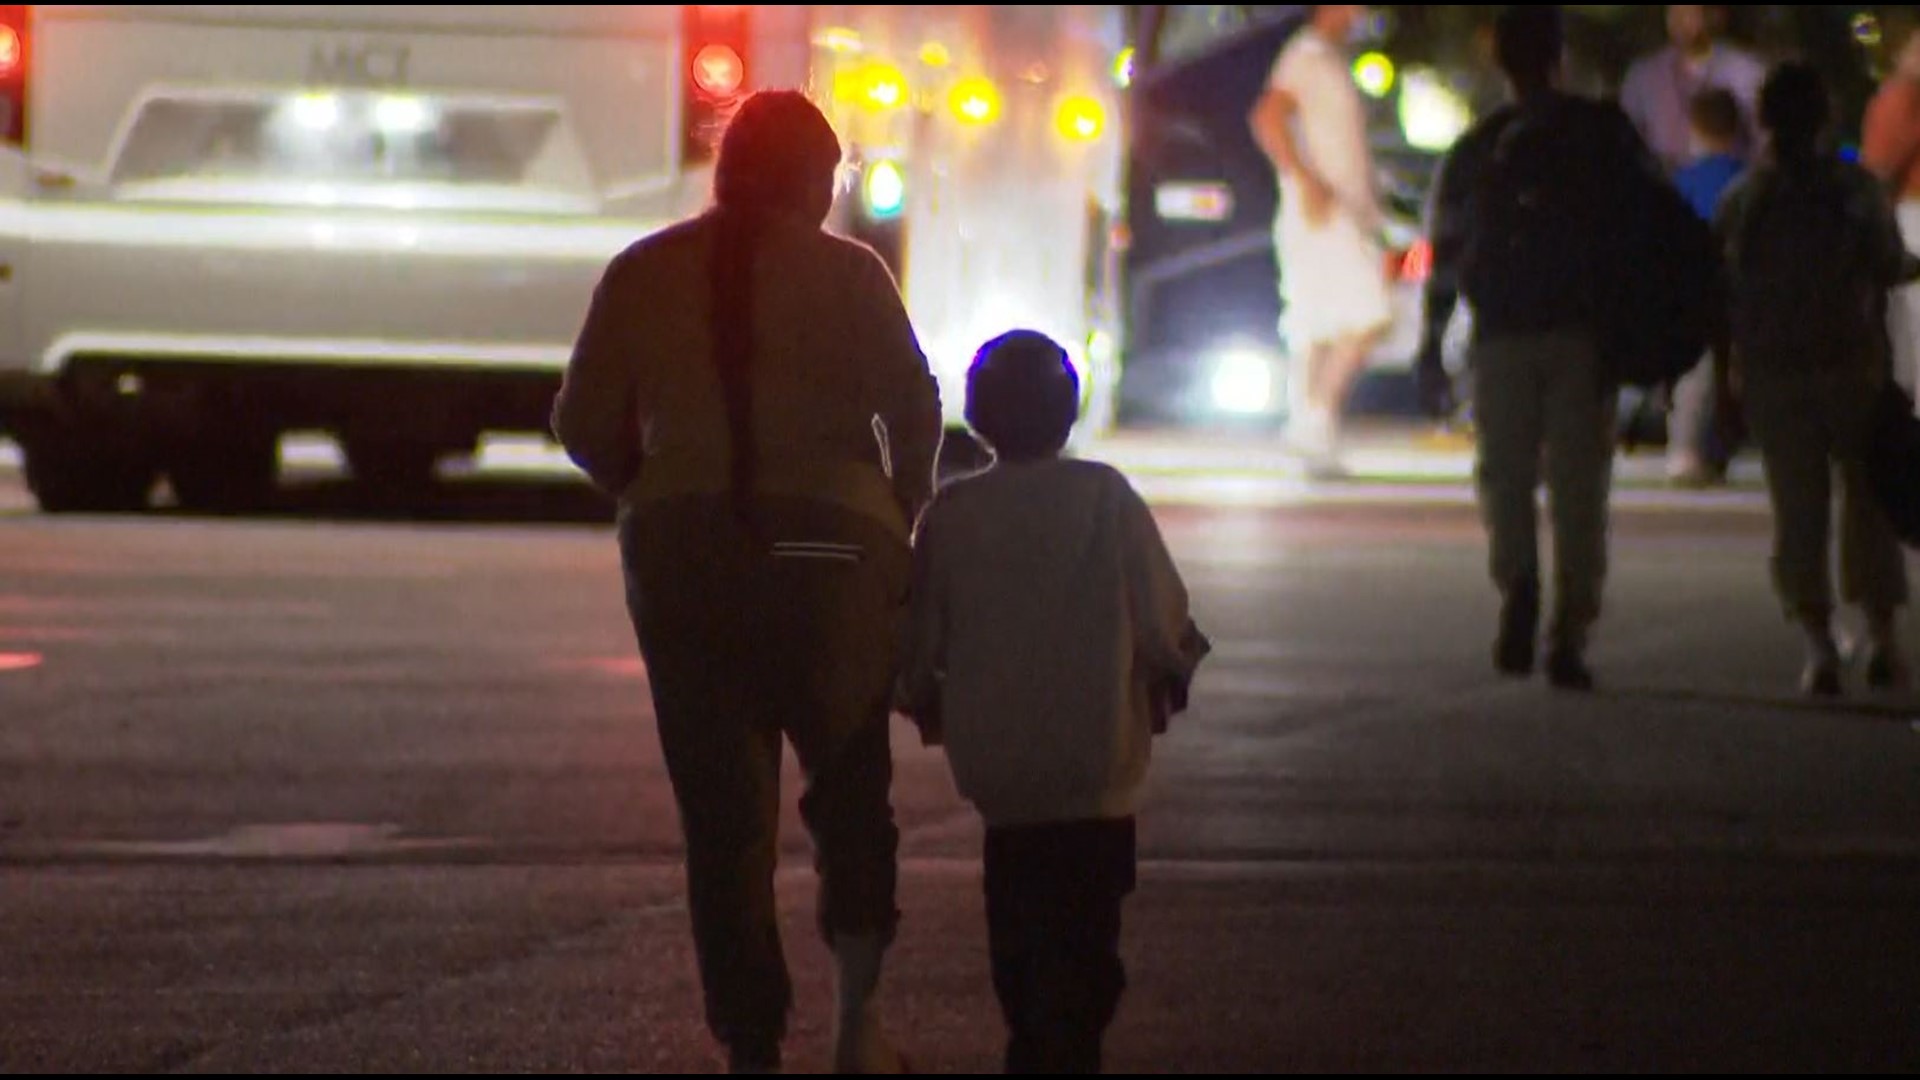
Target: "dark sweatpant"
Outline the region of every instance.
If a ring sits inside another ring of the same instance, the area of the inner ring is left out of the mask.
[[[796,500],[760,499],[751,529],[724,498],[692,498],[641,508],[624,514],[620,529],[629,606],[647,668],[664,754],[682,819],[693,926],[709,1026],[719,1041],[736,1048],[763,1050],[783,1037],[792,994],[778,927],[773,881],[777,860],[782,739],[790,741],[808,779],[800,810],[814,841],[820,882],[819,919],[823,935],[892,935],[898,916],[895,905],[897,834],[890,802],[890,699],[909,570],[908,549],[879,524],[833,506]]]
[[[1122,905],[1136,885],[1136,821],[1127,819],[988,829],[985,850],[985,884],[993,981],[1010,1032],[1005,1064],[1007,1073],[1093,1074],[1101,1072],[1103,1035],[1113,1020],[1127,981],[1119,951]]]

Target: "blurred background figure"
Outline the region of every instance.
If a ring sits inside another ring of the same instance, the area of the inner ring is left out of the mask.
[[[1736,447],[1726,435],[1732,428],[1716,421],[1712,365],[1703,362],[1674,386],[1667,444],[1668,478],[1676,486],[1694,488],[1724,483]],[[1675,182],[1694,210],[1703,220],[1712,221],[1724,195],[1746,171],[1748,160],[1742,150],[1742,117],[1737,99],[1725,89],[1710,88],[1695,96],[1690,112],[1695,159],[1675,175]]]
[[[1363,99],[1354,81],[1345,48],[1367,14],[1365,5],[1316,6],[1308,23],[1291,38],[1273,66],[1267,88],[1249,118],[1255,138],[1275,166],[1282,188],[1276,243],[1280,264],[1311,270],[1280,275],[1288,340],[1302,347],[1292,385],[1302,387],[1301,408],[1291,421],[1293,440],[1316,473],[1339,473],[1340,416],[1372,349],[1391,327],[1394,315],[1385,266],[1384,225]]]
[[[1896,203],[1900,229],[1908,250],[1920,249],[1920,21],[1904,27],[1905,42],[1895,52],[1895,64],[1865,113],[1861,163],[1886,183]],[[1892,343],[1894,377],[1910,391],[1915,387],[1920,361],[1920,286],[1909,285],[1895,293],[1890,303],[1889,328]]]
[[[1635,63],[1628,71],[1621,93],[1621,104],[1651,148],[1671,172],[1685,167],[1696,157],[1690,113],[1695,96],[1713,87],[1730,92],[1739,103],[1742,116],[1741,152],[1749,152],[1759,144],[1755,115],[1759,92],[1766,75],[1766,65],[1757,57],[1720,39],[1726,24],[1726,10],[1721,6],[1673,5],[1665,9],[1669,46]]]

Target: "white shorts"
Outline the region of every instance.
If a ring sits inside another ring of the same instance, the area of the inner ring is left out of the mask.
[[[1386,254],[1376,239],[1362,230],[1348,214],[1339,213],[1322,225],[1310,225],[1302,214],[1282,211],[1276,242],[1281,270],[1282,329],[1287,341],[1297,347],[1324,345],[1390,327],[1394,315],[1387,277]]]

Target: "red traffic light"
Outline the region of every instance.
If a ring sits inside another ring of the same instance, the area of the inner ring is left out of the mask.
[[[24,43],[19,30],[9,25],[0,25],[0,78],[12,77],[20,70],[24,56]]]
[[[739,53],[732,47],[724,44],[709,44],[699,50],[692,61],[691,77],[694,84],[702,93],[715,98],[731,97],[740,91],[745,81],[745,65]]]

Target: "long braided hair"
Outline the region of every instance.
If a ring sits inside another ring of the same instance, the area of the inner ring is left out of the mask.
[[[755,264],[767,227],[777,218],[811,218],[819,225],[830,207],[835,173],[841,158],[840,142],[823,113],[803,95],[794,91],[758,92],[742,104],[720,142],[714,185],[716,230],[710,265],[710,332],[713,354],[725,401],[730,437],[730,488],[735,507],[749,521],[758,465],[755,442],[752,367],[755,342]]]

